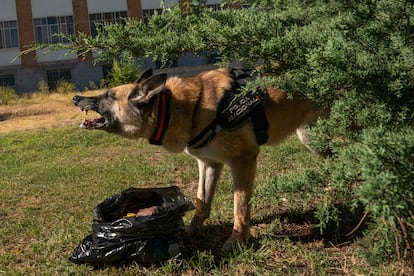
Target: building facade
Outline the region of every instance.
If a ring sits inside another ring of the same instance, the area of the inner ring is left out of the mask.
[[[92,35],[96,33],[95,23],[112,22],[126,17],[144,20],[161,7],[161,0],[42,0],[1,0],[0,17],[0,86],[7,86],[14,87],[17,93],[37,91],[40,80],[48,83],[52,89],[58,80],[63,79],[73,82],[78,90],[82,90],[93,83],[97,84],[105,78],[110,66],[109,64],[92,64],[93,56],[89,55],[83,60],[74,54],[67,54],[63,51],[55,51],[45,54],[33,52],[19,57],[21,50],[25,49],[34,42],[50,43],[65,42],[63,38],[55,35],[60,33],[67,34],[74,34],[81,32]],[[184,55],[177,60],[175,67],[167,70],[171,73],[181,75],[190,75],[211,67],[209,60],[205,57],[194,57],[190,53]],[[142,69],[150,67],[155,69],[159,68],[159,64],[148,59],[141,59],[137,62]],[[206,4],[215,7],[220,5],[220,0],[209,0]],[[165,6],[182,1],[163,1]]]

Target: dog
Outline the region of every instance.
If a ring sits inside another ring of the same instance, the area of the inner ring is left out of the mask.
[[[204,221],[208,218],[217,183],[224,165],[230,168],[233,180],[234,202],[234,219],[232,233],[223,246],[223,249],[231,249],[235,244],[244,242],[249,236],[250,210],[249,202],[252,196],[258,155],[260,147],[256,137],[253,122],[249,119],[235,129],[222,129],[204,145],[197,147],[189,147],[189,142],[202,132],[210,123],[216,119],[218,106],[226,91],[231,89],[233,81],[228,68],[218,68],[189,78],[169,77],[165,74],[153,74],[151,69],[144,72],[136,82],[109,89],[101,95],[88,97],[78,95],[73,97],[73,103],[83,111],[94,110],[103,117],[92,120],[86,120],[81,124],[82,128],[103,130],[133,139],[145,138],[173,153],[186,152],[197,160],[199,171],[199,180],[195,214],[187,230],[191,234],[203,225]],[[301,142],[307,144],[306,132],[307,126],[316,120],[322,113],[314,111],[312,101],[299,96],[288,97],[286,93],[274,88],[268,88],[262,104],[265,116],[268,123],[266,145],[276,144],[296,131]]]

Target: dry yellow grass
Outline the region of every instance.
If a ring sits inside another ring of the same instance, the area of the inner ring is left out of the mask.
[[[79,124],[83,118],[83,114],[79,112],[72,102],[72,98],[76,93],[70,93],[68,94],[34,94],[29,97],[16,99],[7,105],[0,105],[0,133],[15,131],[20,131],[31,130],[41,128],[51,128],[74,125]],[[101,90],[87,92],[87,94],[95,94],[101,92]]]

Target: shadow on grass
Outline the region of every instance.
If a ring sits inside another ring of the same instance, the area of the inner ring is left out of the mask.
[[[5,121],[9,119],[10,119],[10,118],[12,114],[10,113],[0,113],[0,121]]]
[[[363,232],[366,228],[366,222],[362,208],[352,212],[344,206],[340,204],[336,206],[341,213],[340,223],[330,223],[322,233],[318,226],[319,222],[315,216],[316,209],[312,209],[302,212],[289,211],[278,213],[270,214],[259,219],[253,219],[251,223],[251,228],[259,227],[270,224],[276,221],[281,221],[273,232],[261,232],[257,235],[250,237],[249,242],[255,248],[260,248],[262,240],[265,236],[287,238],[294,242],[309,243],[322,241],[325,247],[339,247],[353,242],[358,238],[362,236]],[[210,251],[219,258],[225,256],[221,250],[222,246],[231,233],[232,229],[232,224],[227,223],[218,225],[206,225],[199,229],[196,233],[190,240],[190,246],[193,250],[200,251]]]
[[[253,220],[252,225],[268,224],[278,219],[282,225],[281,229],[275,233],[271,234],[288,237],[291,241],[306,243],[318,241],[323,241],[326,247],[339,246],[353,242],[357,238],[361,237],[366,227],[363,208],[360,208],[352,212],[345,206],[338,203],[335,207],[340,211],[340,220],[338,223],[334,222],[329,223],[323,231],[322,233],[318,226],[319,222],[315,215],[317,209],[310,209],[304,212],[288,211],[281,213],[276,213],[265,217],[259,220]]]

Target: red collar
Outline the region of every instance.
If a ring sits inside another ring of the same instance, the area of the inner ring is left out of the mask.
[[[164,91],[160,93],[160,94],[157,117],[157,124],[152,135],[149,139],[149,143],[151,144],[158,145],[162,145],[162,141],[164,137],[166,131],[169,125],[170,121],[170,105],[171,93],[168,91]]]

